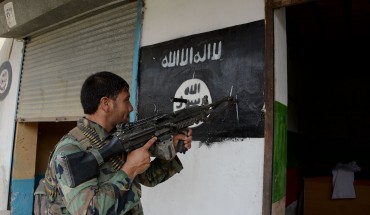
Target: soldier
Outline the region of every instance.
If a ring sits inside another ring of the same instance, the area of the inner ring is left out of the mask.
[[[168,160],[156,158],[151,161],[150,146],[155,143],[156,137],[152,138],[142,147],[127,153],[114,157],[108,162],[101,164],[98,177],[89,180],[73,188],[68,186],[68,170],[63,168],[57,155],[65,155],[86,150],[92,147],[100,148],[99,144],[109,142],[109,135],[114,132],[117,124],[123,122],[127,123],[129,119],[129,114],[133,109],[130,100],[129,86],[126,81],[117,75],[109,72],[99,72],[88,77],[83,84],[81,91],[81,101],[85,116],[77,122],[77,127],[62,138],[51,155],[45,177],[45,186],[49,204],[47,211],[51,214],[97,214],[101,215],[110,214],[144,214],[140,200],[141,194],[140,184],[147,186],[154,186],[166,180],[182,170],[182,164],[176,155]],[[170,145],[175,149],[179,140],[184,140],[186,150],[191,148],[192,136],[192,130],[189,129],[187,135],[183,134],[175,135]]]

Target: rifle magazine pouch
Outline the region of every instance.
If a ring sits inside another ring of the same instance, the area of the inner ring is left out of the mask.
[[[172,138],[169,139],[164,141],[158,142],[155,144],[154,155],[156,157],[165,160],[171,160],[176,156],[176,152],[172,141]]]

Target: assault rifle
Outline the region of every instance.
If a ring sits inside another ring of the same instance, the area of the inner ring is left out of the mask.
[[[117,129],[112,135],[111,139],[101,149],[92,149],[87,151],[83,151],[67,155],[58,155],[57,157],[65,172],[69,176],[68,185],[74,187],[92,178],[96,177],[99,173],[99,166],[113,156],[126,152],[127,153],[141,147],[147,143],[153,136],[157,136],[157,142],[151,146],[155,148],[157,143],[171,139],[171,136],[181,133],[190,126],[197,123],[210,121],[213,116],[231,106],[236,104],[236,100],[232,96],[225,97],[213,103],[208,104],[208,98],[206,95],[202,100],[202,105],[198,106],[191,106],[171,113],[159,114],[132,123],[118,124]],[[179,141],[178,146],[176,151],[182,153],[186,152],[183,141]],[[171,102],[182,102],[186,103],[186,100],[174,98]],[[222,106],[222,110],[214,113],[215,109]]]

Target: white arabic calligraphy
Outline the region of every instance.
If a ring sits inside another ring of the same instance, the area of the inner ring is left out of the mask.
[[[164,57],[161,62],[162,67],[167,68],[165,67],[184,66],[189,64],[196,63],[204,62],[207,60],[217,60],[221,59],[222,41],[219,41],[217,46],[217,43],[213,43],[213,49],[211,43],[205,44],[203,46],[203,55],[199,50],[194,56],[193,53],[193,47],[181,49],[181,53],[180,55],[180,50],[170,51],[169,54]]]
[[[208,102],[211,103],[212,101],[211,95],[207,85],[202,80],[193,78],[188,80],[187,80],[180,85],[176,92],[174,97],[184,99],[188,102],[184,103],[180,102],[174,102],[173,104],[173,108],[174,112],[184,108],[187,108],[193,106],[198,106],[202,105],[204,101],[203,100],[204,96],[208,96]],[[203,123],[201,123],[190,126],[191,128],[196,127],[202,124]]]

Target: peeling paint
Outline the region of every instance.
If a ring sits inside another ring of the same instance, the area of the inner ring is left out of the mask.
[[[33,179],[27,179],[23,180],[12,180],[11,202],[11,207],[12,215],[19,215],[30,214],[31,211],[33,211],[33,196],[35,180]]]

